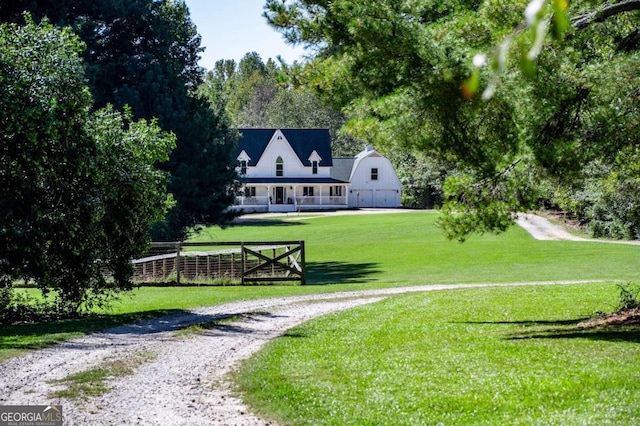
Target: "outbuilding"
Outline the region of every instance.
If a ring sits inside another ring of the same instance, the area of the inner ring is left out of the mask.
[[[401,206],[401,199],[402,185],[390,160],[385,157],[375,150],[371,145],[367,145],[365,150],[352,159],[342,159],[337,162],[345,162],[341,167],[349,169],[347,165],[351,163],[349,178],[349,207],[356,208],[395,208]]]

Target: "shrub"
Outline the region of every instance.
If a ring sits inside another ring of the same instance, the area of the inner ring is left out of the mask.
[[[632,310],[640,308],[640,285],[629,283],[625,285],[622,284],[618,285],[619,291],[619,303],[617,307],[618,312]]]

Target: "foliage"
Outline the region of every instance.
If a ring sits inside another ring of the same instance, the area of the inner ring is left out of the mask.
[[[464,241],[469,235],[476,233],[505,231],[512,223],[516,212],[523,208],[531,208],[537,205],[541,194],[536,183],[536,173],[527,164],[517,161],[500,173],[483,179],[472,171],[465,173],[458,172],[450,175],[444,184],[445,200],[442,210],[444,214],[439,221],[439,226],[446,231],[449,238],[456,238],[460,241]]]
[[[36,297],[27,293],[16,293],[9,287],[0,288],[0,324],[26,323],[33,322],[43,322],[56,319],[61,312],[55,301],[51,301],[46,299]]]
[[[0,140],[2,149],[0,157],[0,244],[5,248],[0,260],[3,294],[10,306],[15,300],[9,295],[14,280],[32,281],[46,294],[51,291],[56,312],[65,315],[76,315],[81,309],[102,303],[110,293],[131,288],[131,267],[129,260],[147,249],[149,225],[162,217],[168,206],[166,192],[167,176],[153,166],[158,162],[166,161],[174,143],[173,137],[161,131],[155,123],[142,120],[135,122],[109,108],[90,113],[91,96],[85,84],[82,61],[79,56],[83,44],[69,29],[56,29],[46,21],[37,26],[28,17],[26,26],[3,24],[0,29]]]
[[[617,312],[638,309],[640,309],[640,286],[636,284],[634,285],[630,283],[624,285],[618,285],[619,293],[619,302],[617,308]]]
[[[637,89],[640,83],[636,70],[639,56],[637,31],[638,1],[624,1],[611,5],[588,1],[479,1],[451,0],[444,2],[396,0],[388,2],[366,1],[267,0],[265,17],[291,41],[314,46],[321,52],[309,66],[310,84],[325,101],[347,111],[351,121],[345,126],[350,135],[373,142],[377,146],[391,143],[394,149],[417,150],[438,161],[451,162],[473,187],[462,197],[457,174],[449,185],[447,219],[443,224],[451,236],[463,239],[472,231],[503,230],[510,221],[511,212],[531,208],[532,197],[510,197],[511,188],[524,195],[548,176],[579,185],[582,168],[595,159],[613,167],[620,153],[637,144],[639,115]],[[513,175],[513,164],[520,163],[526,172]],[[479,193],[474,186],[486,186]],[[481,52],[494,52],[488,58]],[[608,209],[616,202],[607,201]],[[528,21],[523,24],[523,10]]]
[[[208,74],[201,90],[213,105],[224,104],[235,127],[242,128],[329,128],[331,136],[333,156],[353,156],[362,149],[363,143],[338,131],[346,121],[344,114],[324,102],[309,88],[304,85],[304,65],[295,62],[291,66],[279,58],[277,62],[270,58],[265,64],[256,52],[248,52],[237,65],[233,60],[220,60]]]
[[[555,192],[552,199],[561,209],[574,215],[588,230],[592,236],[619,239],[640,239],[640,218],[639,214],[640,197],[638,179],[638,156],[636,147],[629,147],[622,150],[615,159],[607,163],[596,160],[583,169],[583,176],[579,186],[556,183]]]
[[[387,149],[384,153],[392,162],[403,186],[402,197],[402,205],[409,208],[428,209],[441,208],[444,201],[444,184],[446,179],[450,174],[455,172],[455,166],[445,161],[441,161],[427,156],[420,152],[404,152],[400,150]]]
[[[603,237],[635,239],[640,239],[640,157],[637,147],[633,146],[622,150],[612,163],[599,188],[598,196],[587,211],[585,216],[589,221],[590,230],[594,236]]]
[[[28,0],[3,2],[0,14],[0,20],[21,22],[23,10],[31,11],[36,21],[47,16],[55,25],[72,27],[86,45],[83,55],[89,87],[93,96],[95,109],[111,104],[120,111],[128,104],[133,118],[151,120],[156,117],[159,127],[176,135],[176,146],[169,161],[164,161],[160,167],[171,174],[170,190],[176,202],[168,217],[155,227],[154,237],[165,239],[182,239],[192,227],[200,223],[207,225],[225,223],[231,219],[227,207],[233,204],[235,172],[232,156],[236,136],[219,110],[211,109],[207,103],[194,94],[203,80],[203,71],[197,64],[201,52],[200,39],[184,1],[160,0],[115,1],[63,0],[52,2],[36,2]]]
[[[232,155],[237,137],[236,131],[231,129],[225,115],[217,115],[218,111],[210,106],[204,97],[192,96],[183,110],[185,122],[189,122],[189,127],[182,127],[180,135],[183,141],[189,141],[176,148],[168,162],[164,163],[163,169],[167,170],[171,175],[169,190],[176,201],[176,205],[169,213],[165,220],[155,225],[152,231],[152,237],[157,240],[171,241],[182,240],[201,226],[209,226],[215,224],[228,224],[236,215],[227,208],[233,203],[237,188],[235,162]]]

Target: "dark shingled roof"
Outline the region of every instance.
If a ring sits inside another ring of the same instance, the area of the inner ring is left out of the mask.
[[[337,157],[333,159],[333,166],[330,172],[330,176],[335,179],[344,182],[349,182],[355,159],[354,157]]]
[[[316,151],[321,158],[320,166],[333,166],[332,160],[329,131],[328,129],[280,129],[303,165],[307,166],[311,166],[309,159],[314,150]],[[248,166],[255,166],[264,152],[273,135],[277,129],[238,129],[241,135],[236,153],[236,157],[244,150],[250,158]]]

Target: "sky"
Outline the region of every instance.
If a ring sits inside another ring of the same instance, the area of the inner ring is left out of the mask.
[[[303,47],[293,47],[285,43],[282,35],[270,27],[262,16],[265,0],[185,0],[190,12],[191,18],[202,38],[201,45],[207,49],[201,54],[199,65],[207,69],[212,69],[216,61],[222,59],[234,59],[237,63],[246,53],[254,51],[258,53],[264,62],[279,55],[288,63],[301,59],[305,54]]]

